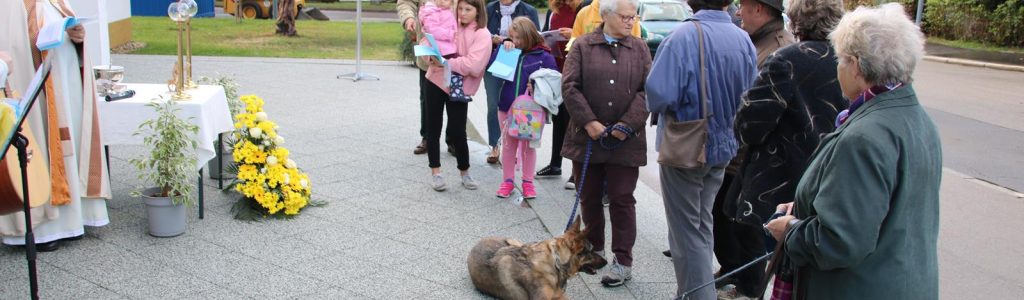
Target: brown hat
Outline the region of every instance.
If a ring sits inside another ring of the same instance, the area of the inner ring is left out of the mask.
[[[757,1],[762,3],[762,4],[766,5],[775,9],[780,13],[784,12],[783,4],[783,0],[757,0]]]

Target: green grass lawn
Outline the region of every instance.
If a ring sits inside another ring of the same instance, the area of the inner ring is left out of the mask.
[[[928,42],[952,47],[976,50],[1017,53],[1024,53],[1024,48],[1004,47],[990,45],[978,42],[970,41],[948,40],[936,37],[929,37]]]
[[[324,9],[331,10],[356,10],[356,1],[345,1],[330,3],[306,1],[306,7],[315,7],[324,10]],[[361,8],[365,11],[372,11],[391,12],[396,11],[396,2],[388,2],[379,4],[379,5],[371,3],[368,1],[364,1]],[[215,7],[224,7],[224,0],[215,0]]]
[[[282,37],[274,34],[275,26],[273,20],[244,20],[241,24],[230,18],[203,18],[192,20],[193,54],[199,56],[226,56],[355,59],[356,33],[355,22],[298,21],[296,26],[299,37]],[[132,53],[136,54],[153,54],[176,55],[176,25],[165,17],[131,17],[133,40],[146,43],[146,47]],[[371,60],[400,60],[399,48],[403,37],[403,30],[395,23],[363,23],[363,58]]]

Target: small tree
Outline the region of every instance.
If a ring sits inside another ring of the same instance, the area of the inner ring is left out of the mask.
[[[145,196],[170,197],[175,205],[195,205],[194,184],[193,180],[196,175],[196,166],[197,160],[193,154],[197,148],[197,142],[192,138],[198,134],[198,126],[188,121],[178,118],[176,114],[180,110],[172,100],[155,99],[146,105],[153,107],[157,114],[156,118],[148,120],[142,123],[133,135],[145,135],[144,144],[151,148],[148,156],[142,156],[131,159],[130,163],[139,170],[138,178],[146,182],[153,184],[160,189],[158,194]],[[141,195],[141,188],[132,193],[136,196]]]

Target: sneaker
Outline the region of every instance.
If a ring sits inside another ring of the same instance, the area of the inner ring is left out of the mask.
[[[540,170],[536,173],[536,176],[542,177],[551,176],[560,176],[562,173],[562,169],[559,167],[549,165]]]
[[[515,187],[513,182],[511,179],[507,179],[500,185],[498,190],[496,194],[498,198],[508,198],[511,194]]]
[[[537,193],[535,187],[531,181],[523,181],[522,184],[523,193],[523,197],[526,199],[534,199],[537,197]]]
[[[564,188],[567,190],[575,190],[576,188],[576,186],[572,179],[570,179],[565,183]]]
[[[439,175],[432,175],[431,187],[436,191],[444,191],[446,188],[446,183],[444,179],[441,175],[437,174]]]
[[[609,287],[615,287],[623,285],[626,281],[631,280],[631,267],[622,265],[615,261],[611,266],[606,274],[602,277],[601,282],[604,286]]]
[[[606,193],[602,198],[602,203],[604,207],[608,207],[610,205],[610,201],[608,196]]]
[[[722,300],[742,300],[753,299],[742,294],[734,284],[727,284],[717,290],[717,299]]]
[[[462,176],[462,183],[463,187],[469,190],[475,190],[478,188],[478,184],[471,176],[467,174]]]
[[[426,145],[426,140],[424,139],[422,139],[420,143],[414,148],[414,154],[417,155],[423,154],[427,152]]]

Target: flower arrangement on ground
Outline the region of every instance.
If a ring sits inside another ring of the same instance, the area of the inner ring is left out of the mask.
[[[299,214],[300,210],[310,204],[311,184],[307,174],[302,172],[293,160],[289,158],[289,150],[283,146],[285,139],[277,133],[278,126],[267,118],[267,114],[263,110],[264,100],[254,95],[241,96],[246,109],[235,116],[235,142],[232,153],[237,166],[237,177],[234,183],[234,189],[242,194],[242,199],[235,206],[236,219],[254,219],[253,211],[263,216],[293,216]]]

